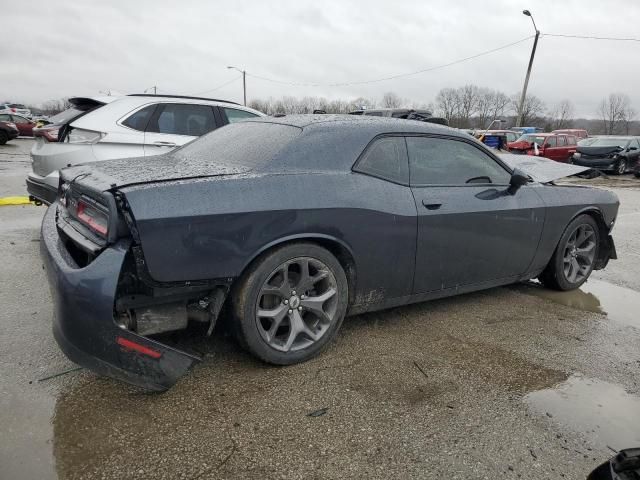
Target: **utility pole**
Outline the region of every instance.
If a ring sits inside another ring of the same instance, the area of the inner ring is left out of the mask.
[[[227,66],[228,69],[233,69],[238,71],[243,74],[242,75],[243,85],[243,103],[245,107],[247,103],[246,84],[246,72],[244,69],[240,69],[236,67],[232,66]]]
[[[522,122],[524,103],[525,102],[528,85],[533,63],[538,41],[540,33],[536,25],[532,15],[529,10],[524,10],[523,14],[530,17],[533,23],[535,30],[535,36],[532,50],[528,66],[523,89],[522,91],[517,113],[516,127],[520,127]]]

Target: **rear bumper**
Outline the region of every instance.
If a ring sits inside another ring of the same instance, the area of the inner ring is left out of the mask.
[[[58,234],[55,221],[56,206],[51,206],[43,218],[41,252],[48,278],[54,307],[53,334],[61,349],[70,360],[96,372],[149,390],[162,391],[172,386],[199,358],[117,326],[113,317],[117,283],[129,244],[129,240],[122,240],[105,250],[92,262],[85,267],[79,268],[72,259]],[[142,348],[135,350],[120,345],[130,345],[129,341]]]

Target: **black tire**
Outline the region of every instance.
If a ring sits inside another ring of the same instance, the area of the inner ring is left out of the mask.
[[[338,260],[327,250],[313,243],[297,243],[284,246],[271,251],[256,260],[243,275],[233,290],[231,301],[234,331],[241,346],[263,361],[277,365],[289,365],[306,361],[319,354],[335,336],[343,321],[348,305],[348,283],[344,270]],[[335,313],[322,336],[312,344],[298,350],[282,351],[275,348],[264,339],[258,323],[257,310],[263,287],[276,271],[288,262],[303,258],[309,258],[319,261],[329,269],[335,281],[336,299],[331,308]]]
[[[6,144],[8,140],[8,136],[6,132],[0,130],[0,145],[2,145]]]
[[[614,172],[617,175],[622,175],[626,173],[627,163],[626,159],[622,158],[624,159],[620,159],[618,163]]]
[[[636,170],[634,173],[634,175],[636,178],[640,178],[640,170]]]
[[[600,246],[600,237],[598,225],[594,218],[586,214],[577,217],[569,223],[560,239],[552,257],[539,279],[544,286],[552,289],[564,291],[576,289],[580,287],[588,278],[593,270]],[[594,252],[593,260],[581,278],[571,281],[567,276],[565,269],[565,257],[571,236],[582,226],[590,227],[593,233],[595,244],[593,248]]]

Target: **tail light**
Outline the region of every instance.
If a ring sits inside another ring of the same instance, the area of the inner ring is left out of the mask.
[[[108,230],[108,214],[97,207],[96,207],[81,199],[77,201],[76,215],[77,219],[83,224],[101,236],[106,237]]]
[[[17,113],[17,109],[12,107],[11,108],[11,112],[13,113]]]
[[[104,133],[95,131],[75,128],[72,128],[67,136],[67,142],[74,144],[92,144],[96,143],[106,135]]]
[[[45,138],[49,142],[57,142],[59,137],[58,137],[60,126],[44,126],[33,129],[34,137],[41,137]]]

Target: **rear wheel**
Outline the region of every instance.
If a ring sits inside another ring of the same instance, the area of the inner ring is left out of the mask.
[[[281,365],[287,365],[305,361],[315,356],[328,344],[338,331],[345,315],[348,301],[348,284],[343,268],[331,253],[315,244],[301,243],[286,246],[273,251],[261,258],[243,277],[234,292],[232,300],[235,319],[235,329],[240,343],[254,355],[266,362]]]
[[[616,167],[615,173],[618,175],[623,175],[626,171],[626,169],[627,163],[625,159],[620,159]]]
[[[8,136],[6,132],[2,131],[0,131],[0,145],[5,145],[8,140]]]
[[[599,231],[596,221],[590,216],[585,214],[577,217],[570,223],[563,234],[549,263],[540,277],[540,281],[547,287],[559,290],[570,290],[578,288],[588,279],[594,267],[600,243]]]

